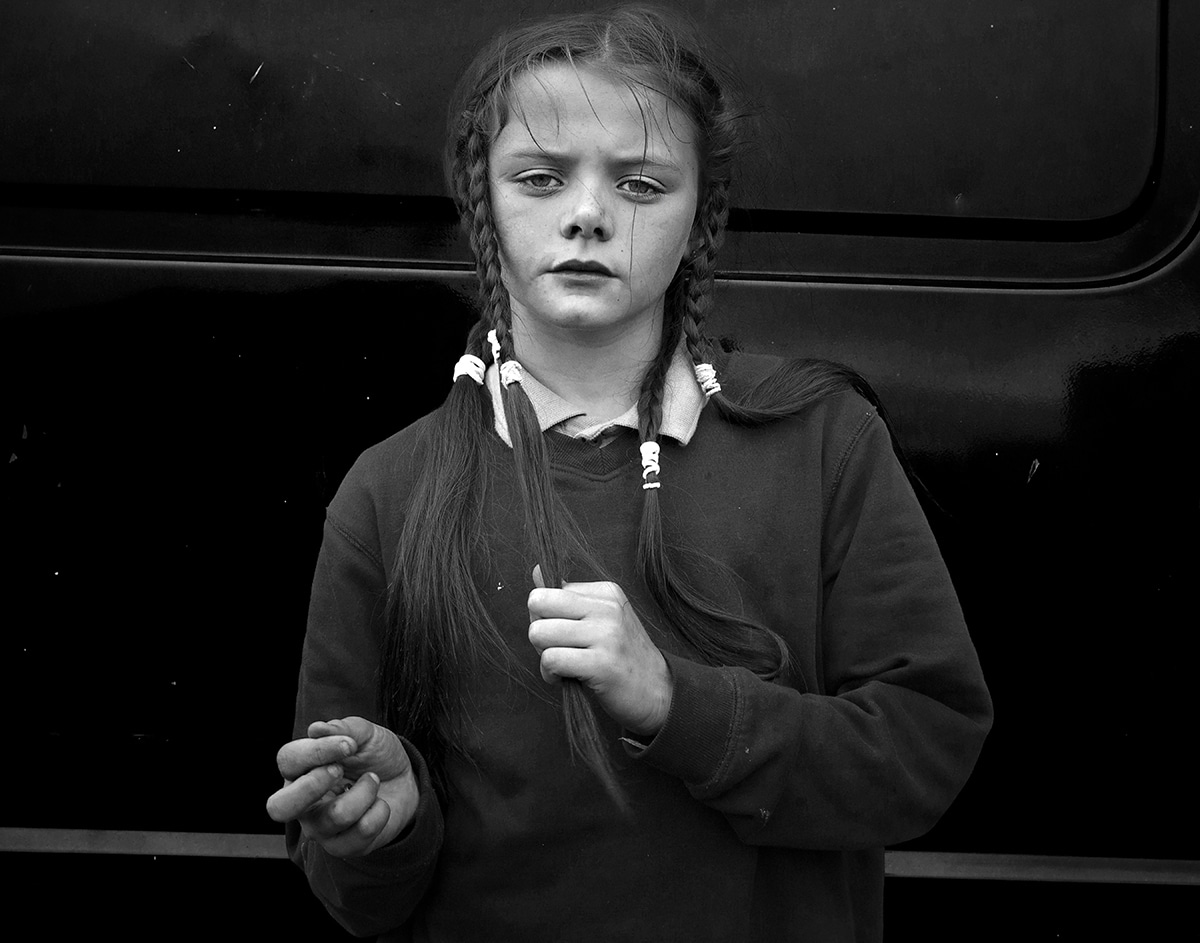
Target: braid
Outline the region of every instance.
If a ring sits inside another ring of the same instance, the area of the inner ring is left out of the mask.
[[[647,371],[642,383],[637,404],[640,437],[643,442],[656,440],[662,423],[662,412],[666,377],[680,338],[680,319],[665,316],[660,347],[656,358]]]
[[[670,623],[711,663],[744,665],[766,679],[778,678],[789,661],[786,646],[774,631],[714,606],[675,563],[674,556],[698,556],[681,547],[669,548],[664,535],[659,489],[645,490],[638,544],[638,563],[649,591]],[[655,439],[661,424],[662,398],[666,372],[681,335],[695,364],[712,361],[711,344],[701,329],[712,304],[715,264],[728,214],[728,188],[725,180],[712,183],[695,226],[702,245],[685,266],[681,281],[669,291],[667,307],[675,314],[669,319],[660,356],[648,372],[639,401],[639,415],[643,441]]]
[[[483,134],[473,126],[468,133],[464,148],[466,163],[463,173],[455,174],[464,184],[466,206],[470,207],[469,238],[475,259],[482,321],[496,329],[502,343],[509,330],[511,315],[508,295],[502,280],[498,238],[491,208],[487,155],[488,144]],[[512,349],[510,340],[505,356],[512,360]]]
[[[703,326],[711,309],[717,255],[722,243],[729,210],[728,185],[725,181],[715,182],[708,192],[702,212],[698,214],[697,233],[702,240],[699,252],[694,256],[686,270],[685,291],[683,301],[682,328],[693,363],[706,363],[712,360],[711,344],[703,332]]]
[[[716,255],[722,243],[729,210],[728,185],[724,182],[714,182],[707,195],[702,213],[698,214],[697,229],[703,241],[703,250],[689,264],[681,315],[683,332],[693,364],[712,363],[714,356],[713,346],[703,329],[713,299]],[[745,425],[756,425],[769,422],[796,411],[790,404],[780,409],[780,404],[807,402],[803,397],[796,400],[788,383],[789,390],[781,395],[749,396],[735,402],[721,392],[715,393],[711,398],[721,416],[729,421]],[[830,376],[830,389],[840,381],[839,377]],[[774,390],[762,389],[762,393],[773,394]],[[821,395],[829,391],[823,388]]]

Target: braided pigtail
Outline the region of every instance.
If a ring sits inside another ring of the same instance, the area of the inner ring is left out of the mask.
[[[665,318],[660,346],[656,357],[647,371],[640,388],[637,409],[641,444],[643,491],[643,510],[639,535],[639,546],[647,542],[658,543],[661,536],[661,520],[657,492],[661,488],[659,458],[660,448],[657,439],[661,428],[666,377],[679,339],[679,324],[677,318]]]
[[[671,625],[711,664],[746,666],[765,679],[779,677],[788,662],[786,646],[776,633],[711,604],[691,583],[675,561],[684,556],[695,557],[699,563],[711,565],[712,561],[679,547],[669,547],[664,536],[659,488],[645,490],[638,546],[638,564],[650,592]],[[694,362],[710,368],[711,346],[699,327],[710,309],[714,269],[728,211],[727,187],[719,183],[710,187],[705,204],[696,221],[696,236],[699,243],[667,298],[669,315],[660,358],[648,373],[639,403],[643,442],[655,439],[661,419],[662,389],[667,368],[681,334]],[[719,386],[712,377],[706,390],[719,395]],[[658,474],[652,475],[657,486]]]
[[[722,244],[729,210],[728,183],[715,181],[710,188],[704,205],[697,215],[695,238],[700,242],[684,271],[685,277],[683,298],[682,329],[688,350],[694,364],[711,364],[713,359],[712,345],[702,331],[712,305],[717,254]]]
[[[797,414],[812,403],[838,392],[854,389],[878,407],[878,398],[865,379],[848,367],[828,361],[809,359],[788,360],[753,388],[734,400],[723,393],[713,367],[714,347],[704,332],[704,324],[712,306],[717,251],[721,244],[729,211],[728,188],[714,184],[696,226],[703,241],[703,251],[696,253],[686,285],[682,318],[682,328],[689,353],[697,370],[697,380],[724,420],[741,425],[759,425]]]

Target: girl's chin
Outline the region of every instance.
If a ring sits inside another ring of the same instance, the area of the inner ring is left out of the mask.
[[[639,322],[639,318],[629,316],[626,310],[619,311],[572,308],[555,312],[536,320],[541,324],[552,330],[567,331],[592,332],[607,330],[635,329]]]
[[[555,329],[568,329],[591,330],[620,327],[632,327],[651,315],[651,311],[644,311],[640,315],[630,311],[627,301],[622,303],[607,299],[574,297],[559,303],[551,304],[529,312],[528,320],[534,325]]]

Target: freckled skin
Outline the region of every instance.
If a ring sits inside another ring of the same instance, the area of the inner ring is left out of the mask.
[[[697,206],[698,167],[692,122],[658,93],[639,89],[638,93],[592,70],[552,64],[520,77],[515,83],[512,114],[493,143],[489,155],[492,203],[500,237],[503,278],[511,296],[514,318],[527,336],[560,339],[564,332],[588,334],[590,343],[634,332],[657,337],[665,291],[687,252]],[[550,269],[566,260],[596,260],[612,272],[612,277],[557,273]]]

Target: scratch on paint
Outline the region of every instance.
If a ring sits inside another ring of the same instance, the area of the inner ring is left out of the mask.
[[[256,79],[262,68],[265,62],[261,62],[255,71],[253,75],[250,80],[250,85]]]
[[[183,60],[193,71],[197,71],[195,67],[186,57],[182,57]]]
[[[1030,467],[1027,479],[1027,485],[1031,482],[1033,477],[1039,468],[1040,467],[1040,463],[1038,459],[1034,458]]]
[[[312,58],[328,70],[332,70],[363,83],[368,82],[365,76],[350,73],[336,64],[323,62],[317,54],[313,53]],[[403,107],[402,103],[393,97],[386,89],[382,89],[377,82],[370,83],[380,90],[381,96],[390,101],[396,106]],[[332,51],[327,51],[329,55],[335,55]]]

